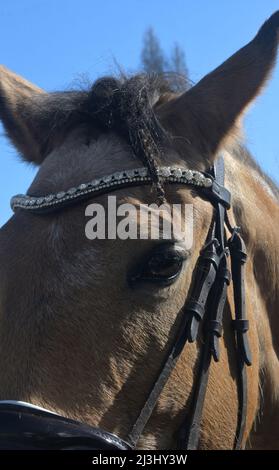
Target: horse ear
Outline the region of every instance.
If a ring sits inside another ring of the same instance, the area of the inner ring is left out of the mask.
[[[233,134],[246,108],[259,93],[270,75],[275,63],[279,36],[279,11],[277,11],[263,25],[254,39],[220,66],[202,79],[199,83],[183,94],[160,107],[158,113],[165,127],[170,130],[173,135],[187,137],[196,150],[208,160],[212,160],[216,154],[218,149],[225,139]]]
[[[26,160],[36,163],[41,163],[42,159],[41,144],[41,121],[40,117],[43,100],[47,95],[43,90],[37,87],[9,70],[5,66],[0,66],[0,117],[8,136],[12,142]]]

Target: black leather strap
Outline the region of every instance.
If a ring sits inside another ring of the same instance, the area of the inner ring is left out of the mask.
[[[152,413],[156,404],[167,381],[168,380],[187,341],[187,316],[183,313],[182,323],[174,343],[163,365],[157,380],[153,386],[145,403],[130,433],[129,433],[127,441],[132,448],[135,447]]]
[[[203,411],[208,381],[211,359],[209,347],[209,336],[207,335],[201,352],[196,380],[193,387],[193,391],[191,399],[191,403],[189,411],[179,430],[178,437],[178,449],[195,450],[198,448],[200,434],[202,413]]]
[[[230,204],[230,194],[224,187],[224,163],[222,157],[217,162],[210,175],[214,180],[213,189],[200,191],[214,204],[214,222],[209,232],[207,242],[201,251],[195,271],[195,280],[190,296],[190,300],[186,302],[183,311],[181,326],[173,345],[163,365],[159,376],[151,390],[147,400],[142,409],[138,418],[129,435],[128,441],[131,446],[135,447],[167,381],[177,362],[179,356],[188,341],[192,342],[197,339],[200,323],[203,322],[203,344],[200,355],[197,375],[193,387],[189,414],[183,422],[178,433],[178,448],[183,449],[198,449],[202,414],[206,394],[211,358],[213,357],[215,361],[219,361],[219,339],[222,333],[223,313],[227,295],[227,287],[231,278],[227,263],[227,257],[230,252],[232,260],[232,268],[236,316],[234,326],[236,332],[238,363],[238,385],[239,405],[238,424],[236,434],[235,448],[241,448],[245,424],[247,401],[247,379],[244,365],[251,363],[250,353],[247,338],[248,323],[245,316],[244,268],[245,256],[245,246],[236,232],[228,222],[226,211]],[[233,233],[228,244],[226,240],[225,223]]]
[[[201,251],[197,264],[195,281],[193,290],[190,295],[191,299],[186,303],[185,312],[189,318],[188,329],[188,341],[193,342],[196,340],[200,323],[203,319],[205,312],[206,304],[209,293],[215,281],[220,259],[216,250],[216,244],[217,240],[211,235],[211,239]]]
[[[229,284],[231,279],[231,275],[229,270],[227,267],[227,255],[225,252],[220,264],[220,266],[217,274],[216,285],[214,292],[212,310],[213,314],[208,326],[210,334],[210,351],[214,360],[219,361],[220,354],[219,349],[219,340],[222,335],[223,323],[223,318],[224,308],[227,297],[227,288]]]
[[[226,262],[226,256],[227,252],[224,247],[225,239],[224,227],[225,221],[225,208],[227,206],[221,196],[221,191],[218,191],[218,197],[211,199],[215,209],[215,221],[212,228],[211,238],[204,251],[206,252],[209,245],[213,250],[214,256],[205,256],[205,260],[210,260],[214,259],[214,263],[210,267],[214,266],[214,272],[208,280],[207,275],[203,280],[196,279],[197,287],[195,288],[206,292],[206,297],[203,298],[205,311],[204,316],[205,320],[204,324],[203,339],[204,343],[200,355],[198,373],[193,388],[190,410],[179,431],[178,443],[180,449],[194,450],[198,448],[202,415],[207,388],[211,360],[212,354],[217,359],[219,358],[218,339],[221,335],[223,311],[226,298],[227,281],[229,278]],[[212,175],[216,184],[215,187],[223,188],[224,180],[224,163],[221,157],[212,169]],[[194,335],[189,336],[189,341],[197,338],[197,327],[195,324]],[[196,316],[194,314],[192,322],[195,321]],[[202,288],[198,286],[202,280]],[[223,193],[229,194],[226,189]]]
[[[198,331],[199,324],[204,315],[207,298],[211,288],[214,282],[219,264],[220,258],[217,254],[215,244],[219,245],[213,236],[215,232],[215,223],[210,231],[208,236],[209,240],[201,251],[197,266],[194,288],[192,293],[190,302],[186,302],[182,312],[183,316],[180,328],[173,346],[165,361],[158,378],[151,390],[147,399],[131,431],[128,436],[128,443],[133,447],[135,447],[151,415],[153,410],[170,375],[176,364],[179,357],[187,342],[188,341],[195,341]],[[200,400],[199,404],[202,412],[202,403]],[[187,448],[184,441],[183,449]],[[204,387],[206,390],[206,383]]]
[[[216,160],[213,166],[210,171],[210,175],[213,179],[213,183],[212,187],[208,188],[203,188],[202,192],[210,202],[214,205],[219,204],[225,209],[229,209],[231,204],[231,195],[229,191],[224,187],[225,173],[224,160],[222,156]]]
[[[229,209],[231,204],[231,196],[229,191],[221,184],[220,184],[215,180],[214,179],[212,187],[208,188],[204,188],[200,191],[205,197],[208,201],[209,199],[212,204],[216,204],[218,202],[222,203],[223,206],[227,209]]]
[[[245,292],[244,273],[245,265],[247,257],[245,244],[243,240],[240,236],[237,230],[233,230],[232,236],[229,242],[229,246],[231,255],[232,273],[234,295],[235,313],[235,318],[232,323],[236,334],[236,345],[238,376],[238,397],[239,403],[238,420],[235,441],[235,449],[241,449],[246,422],[248,393],[247,386],[247,377],[246,366],[250,366],[252,362],[247,333],[250,324],[246,318]]]

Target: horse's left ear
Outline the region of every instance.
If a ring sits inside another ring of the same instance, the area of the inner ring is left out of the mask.
[[[158,108],[158,112],[163,124],[176,136],[187,137],[196,150],[209,160],[215,156],[219,147],[223,142],[235,129],[246,108],[259,93],[270,75],[275,63],[279,36],[279,11],[277,11],[263,25],[254,39],[211,73],[206,76],[196,85],[188,91]]]

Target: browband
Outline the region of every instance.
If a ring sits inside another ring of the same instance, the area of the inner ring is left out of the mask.
[[[62,208],[69,204],[73,204],[76,201],[87,199],[94,195],[129,186],[137,186],[141,185],[152,184],[152,179],[146,167],[134,169],[115,173],[91,181],[58,193],[43,196],[17,195],[11,199],[11,206],[12,210],[21,209],[40,213]],[[223,203],[227,209],[230,205],[230,194],[224,187],[219,185],[209,174],[194,170],[178,167],[158,167],[157,172],[159,177],[163,183],[171,184],[173,183],[197,187],[203,190],[205,195],[208,199],[217,201]]]

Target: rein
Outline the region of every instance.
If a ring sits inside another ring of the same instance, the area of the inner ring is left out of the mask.
[[[244,268],[247,256],[244,242],[240,236],[238,227],[232,227],[229,221],[227,211],[230,207],[230,193],[224,186],[224,162],[222,156],[207,173],[174,167],[162,167],[158,169],[158,175],[164,184],[174,183],[195,187],[199,195],[210,201],[214,208],[214,215],[205,245],[200,252],[195,271],[195,277],[190,300],[186,300],[182,313],[180,327],[159,374],[139,415],[127,438],[127,442],[114,435],[31,405],[15,401],[0,401],[0,449],[58,449],[119,449],[124,450],[135,449],[148,421],[171,374],[182,352],[188,343],[196,342],[201,325],[203,342],[198,359],[198,372],[192,388],[189,409],[177,433],[177,448],[186,450],[197,449],[199,444],[202,415],[207,388],[211,361],[219,361],[219,341],[222,334],[224,308],[227,298],[227,287],[232,281],[234,296],[235,316],[231,324],[235,334],[235,350],[237,365],[238,415],[234,449],[241,449],[247,414],[247,379],[246,366],[251,365],[251,357],[247,335],[249,324],[246,317],[245,303]],[[105,193],[118,188],[151,184],[152,180],[145,168],[116,173],[59,193],[42,196],[19,195],[12,198],[11,203],[13,210],[21,209],[40,214],[58,210],[98,194]],[[228,266],[229,256],[231,260],[231,274]],[[231,235],[227,240],[226,227]]]

